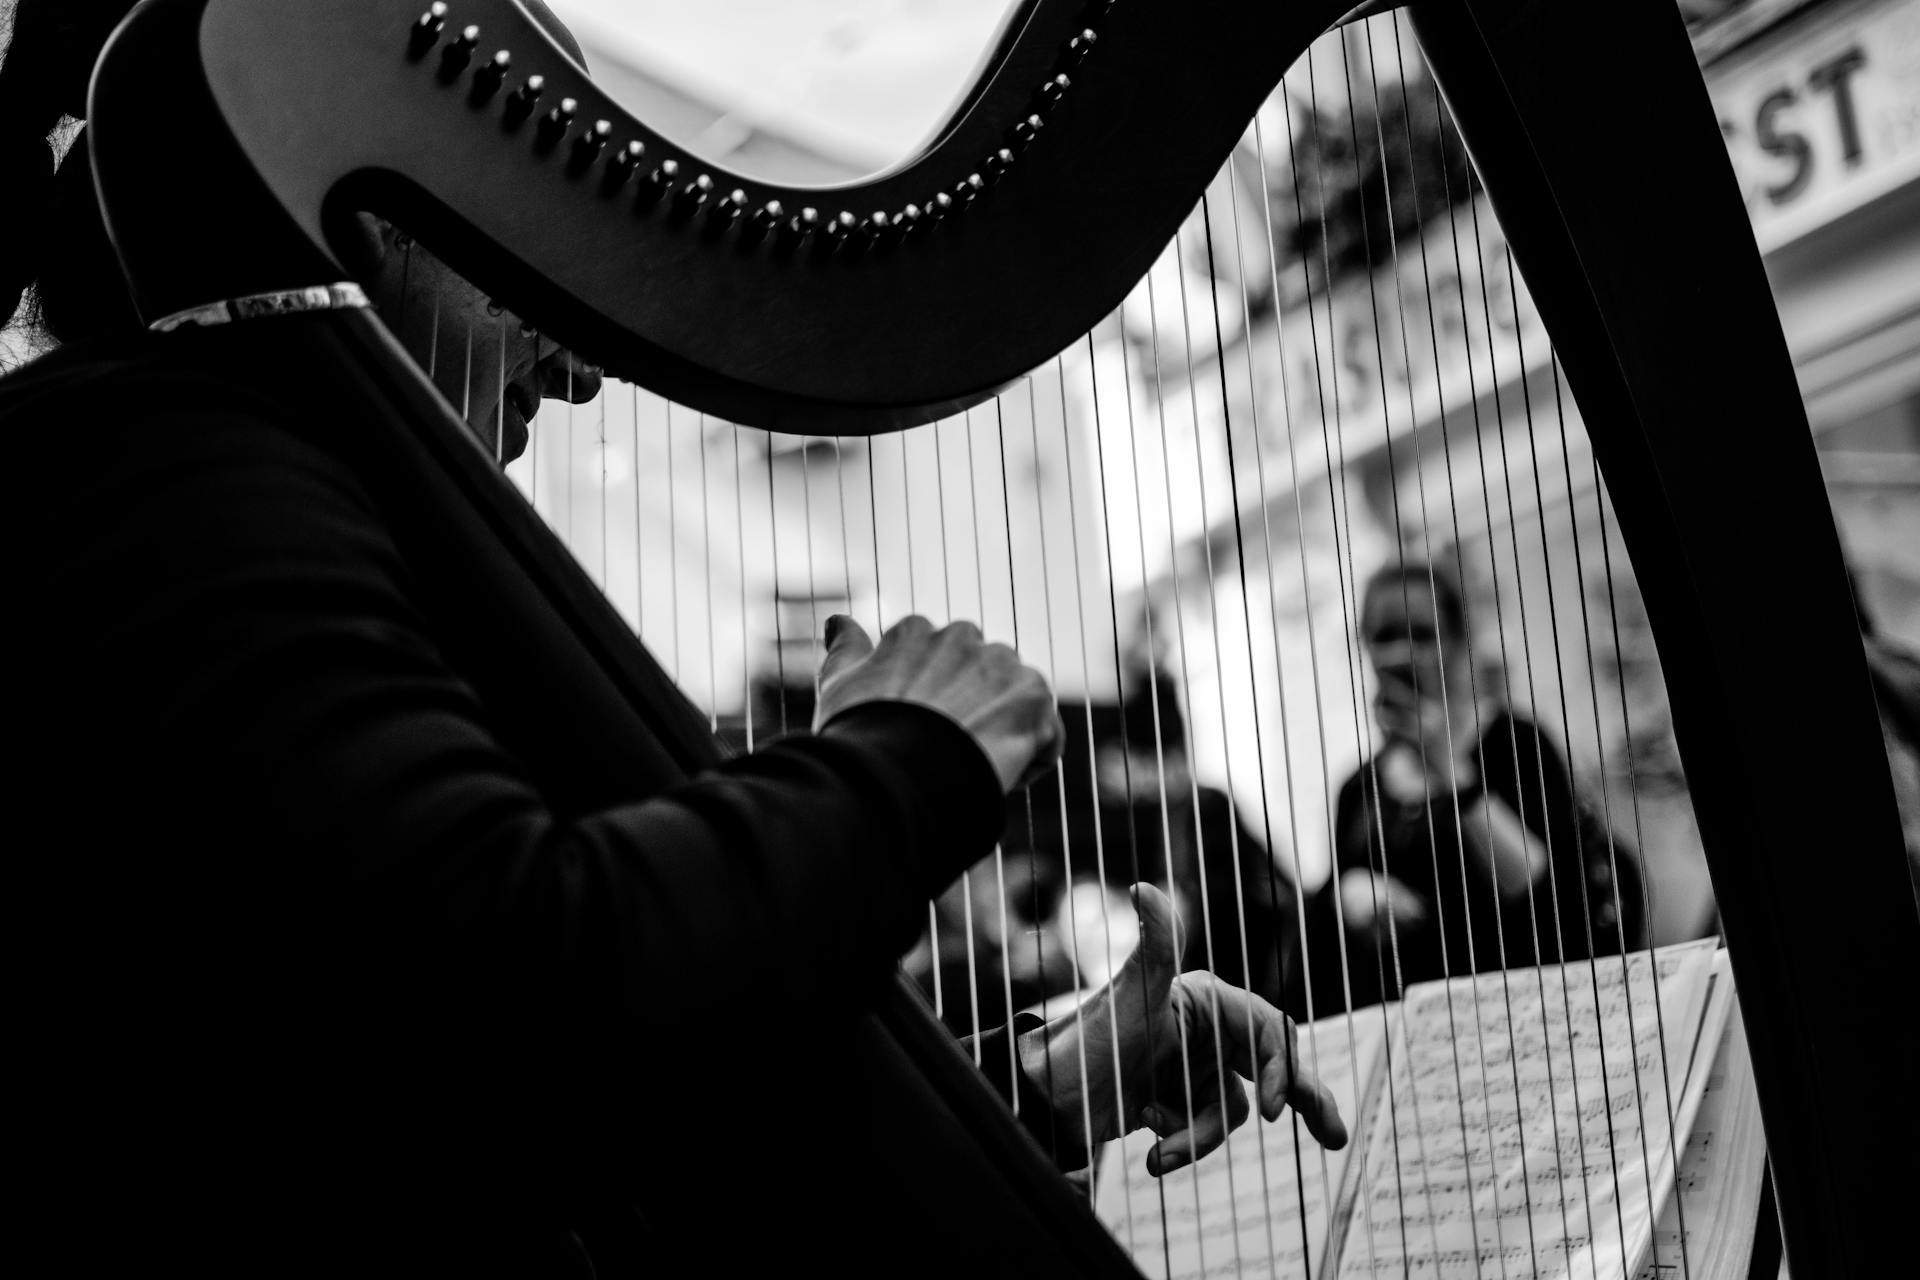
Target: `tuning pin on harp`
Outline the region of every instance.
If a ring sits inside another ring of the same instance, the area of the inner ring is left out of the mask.
[[[952,203],[956,211],[965,208],[973,203],[985,189],[986,182],[978,172],[968,175],[956,185],[952,193]]]
[[[542,118],[538,127],[537,146],[543,151],[553,149],[569,130],[578,110],[577,100],[569,97],[563,99]]]
[[[516,128],[530,117],[544,91],[544,78],[538,74],[529,76],[520,87],[507,97],[504,121],[507,128]]]
[[[708,238],[718,238],[738,224],[744,216],[747,204],[747,197],[744,190],[736,188],[722,198],[708,206],[705,216],[706,224],[704,230]]]
[[[922,212],[918,205],[909,203],[891,217],[891,243],[898,243],[908,238],[920,227],[922,220]]]
[[[638,169],[646,150],[644,142],[631,140],[609,158],[604,172],[603,191],[611,195],[627,182]]]
[[[451,42],[442,51],[438,78],[444,83],[450,84],[458,80],[472,60],[478,46],[480,29],[477,25],[469,25]]]
[[[1066,73],[1058,73],[1043,82],[1035,92],[1033,103],[1033,113],[1043,116],[1059,105],[1063,101],[1072,82]]]
[[[1088,27],[1067,41],[1061,56],[1061,64],[1065,66],[1073,66],[1083,61],[1092,50],[1098,39],[1097,33]]]
[[[827,220],[815,240],[816,257],[825,258],[842,251],[856,254],[862,245],[858,219],[849,211],[843,210]]]
[[[899,238],[891,214],[884,210],[876,210],[860,222],[852,241],[858,246],[879,249],[890,248]]]
[[[819,231],[819,213],[814,207],[803,207],[798,213],[778,224],[775,239],[775,251],[783,254],[792,252],[809,238],[817,235]]]
[[[674,221],[681,222],[689,220],[706,205],[715,187],[711,176],[703,172],[674,192],[670,216]]]
[[[448,9],[446,4],[436,0],[413,24],[409,32],[409,55],[417,60],[423,57],[437,43],[445,25]]]
[[[496,52],[492,59],[475,72],[469,100],[476,106],[484,104],[501,88],[511,67],[511,53],[503,49]]]
[[[574,139],[568,164],[570,172],[576,174],[585,173],[599,158],[611,136],[612,124],[608,120],[600,119]]]
[[[1044,123],[1039,113],[1033,113],[1017,123],[1009,130],[1008,137],[1009,148],[1016,153],[1023,151],[1032,144],[1044,127]]]
[[[931,227],[945,220],[954,210],[955,202],[952,196],[945,192],[937,192],[930,198],[923,212],[922,225]]]
[[[680,168],[676,160],[664,159],[640,181],[636,203],[637,207],[643,209],[650,208],[659,201],[678,179]]]
[[[739,243],[744,248],[749,248],[760,243],[779,226],[785,215],[784,208],[778,199],[770,199],[742,223]]]

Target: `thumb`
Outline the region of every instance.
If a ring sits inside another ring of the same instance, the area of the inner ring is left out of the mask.
[[[819,673],[820,684],[824,684],[871,654],[874,647],[872,640],[858,622],[843,613],[829,616],[825,626],[826,654]]]
[[[1131,971],[1144,986],[1148,1009],[1156,1009],[1166,1002],[1173,978],[1179,967],[1180,945],[1177,916],[1172,903],[1164,893],[1152,884],[1141,882],[1132,886],[1130,893],[1140,923],[1140,941],[1122,972]]]

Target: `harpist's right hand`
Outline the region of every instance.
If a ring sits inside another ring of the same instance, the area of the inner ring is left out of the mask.
[[[989,759],[1006,791],[1023,787],[1052,767],[1060,753],[1064,731],[1047,681],[1006,645],[986,643],[976,625],[960,622],[937,628],[923,616],[909,616],[888,629],[876,645],[856,621],[844,615],[833,615],[826,624],[826,656],[821,668],[814,726],[817,732],[843,711],[874,701],[901,701],[923,705],[948,716],[972,736]]]

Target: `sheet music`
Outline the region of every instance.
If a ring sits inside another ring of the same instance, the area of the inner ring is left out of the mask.
[[[1386,1022],[1398,1012],[1391,1006],[1323,1020],[1300,1028],[1299,1060],[1331,1089],[1352,1137],[1346,1150],[1326,1153],[1301,1126],[1297,1148],[1292,1111],[1270,1124],[1256,1116],[1229,1135],[1226,1146],[1195,1165],[1156,1180],[1145,1172],[1146,1153],[1156,1139],[1143,1129],[1105,1150],[1096,1181],[1096,1211],[1147,1276],[1178,1280],[1210,1276],[1302,1277],[1332,1274],[1325,1260],[1330,1202],[1340,1201],[1337,1190],[1348,1177],[1349,1155],[1363,1146],[1366,1134],[1359,1128],[1357,1099],[1370,1096],[1379,1082],[1369,1076],[1380,1060]]]
[[[1652,1254],[1636,1273],[1636,1280],[1741,1280],[1747,1276],[1755,1239],[1765,1165],[1765,1147],[1749,1052],[1736,1002],[1705,1080],[1698,1113],[1682,1152],[1674,1196],[1667,1201],[1654,1232]],[[1682,1208],[1685,1228],[1684,1259],[1682,1253]]]
[[[1709,989],[1715,942],[1709,940],[1648,954],[1419,985],[1409,991],[1399,1031],[1388,1046],[1392,1090],[1378,1104],[1361,1199],[1350,1219],[1338,1276],[1616,1277],[1643,1252],[1651,1232],[1652,1211],[1672,1182],[1668,1108],[1691,1120],[1683,1092]],[[1716,1025],[1703,1043],[1710,1051],[1720,1036]],[[1660,1003],[1656,1019],[1653,983],[1657,971]]]

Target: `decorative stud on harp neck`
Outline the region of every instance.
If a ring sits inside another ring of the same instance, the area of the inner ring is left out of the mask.
[[[480,29],[477,25],[469,25],[451,42],[443,49],[438,74],[443,83],[450,84],[458,80],[470,63],[478,46]]]
[[[507,129],[516,128],[531,116],[545,89],[545,78],[537,74],[531,76],[507,99],[504,120]]]
[[[475,72],[469,99],[477,106],[484,104],[502,87],[511,68],[511,55],[508,50],[502,49],[495,53],[490,61]]]
[[[568,97],[563,99],[541,119],[536,136],[536,145],[542,152],[553,149],[570,128],[578,109],[578,100]]]
[[[740,222],[744,215],[747,203],[745,190],[736,188],[707,208],[705,234],[711,238],[718,238]]]
[[[778,199],[769,199],[742,228],[741,239],[742,247],[750,248],[766,238],[785,219],[785,209]]]
[[[569,172],[576,175],[585,173],[597,161],[611,137],[613,126],[609,120],[600,119],[574,139],[568,164]]]
[[[636,210],[644,213],[661,199],[678,178],[680,168],[677,161],[665,158],[641,180],[636,198]]]
[[[784,254],[793,252],[807,239],[817,234],[819,227],[819,213],[811,206],[803,208],[795,215],[779,226],[775,246],[776,251]]]
[[[645,143],[633,139],[610,158],[604,171],[603,191],[609,195],[617,191],[637,172],[646,152]]]
[[[423,57],[437,43],[445,25],[448,8],[446,4],[437,0],[420,17],[409,30],[409,54],[416,60]]]
[[[678,189],[674,194],[670,216],[676,221],[685,221],[691,219],[709,199],[714,189],[714,183],[709,175],[702,173]]]

